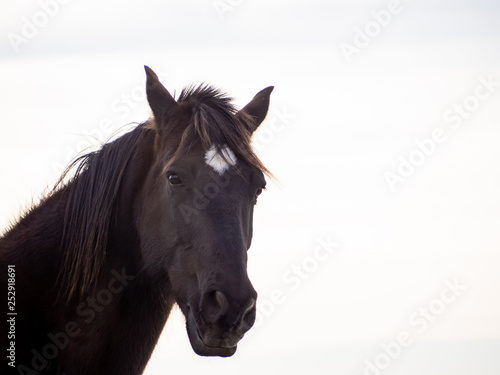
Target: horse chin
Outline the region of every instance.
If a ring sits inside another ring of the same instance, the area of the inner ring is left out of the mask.
[[[201,338],[192,312],[189,309],[188,312],[186,322],[188,335],[191,345],[195,353],[201,356],[214,356],[227,357],[232,356],[236,352],[237,346],[229,348],[217,347],[211,347],[206,345]]]

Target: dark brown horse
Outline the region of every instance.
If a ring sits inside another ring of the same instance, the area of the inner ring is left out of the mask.
[[[253,209],[258,196],[264,188],[267,171],[251,149],[251,136],[267,114],[272,87],[262,90],[241,111],[236,111],[229,98],[209,86],[184,89],[176,101],[146,66],[148,102],[155,117],[97,151],[80,157],[67,169],[76,168],[76,174],[67,182],[62,182],[39,204],[22,217],[0,240],[0,284],[9,300],[4,305],[4,317],[1,325],[3,373],[28,374],[141,374],[144,369],[174,304],[178,304],[186,318],[187,332],[192,348],[197,354],[207,356],[232,356],[239,341],[255,321],[257,295],[247,275],[247,251],[251,245]]]

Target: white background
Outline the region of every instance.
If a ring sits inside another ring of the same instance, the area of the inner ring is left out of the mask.
[[[254,329],[242,341],[235,356],[226,359],[197,357],[190,348],[181,314],[174,310],[145,373],[266,374],[392,374],[487,375],[500,373],[500,166],[500,86],[493,88],[487,98],[473,99],[481,80],[500,82],[500,8],[496,1],[402,1],[384,25],[377,27],[374,14],[386,10],[390,1],[211,1],[119,1],[71,0],[55,9],[36,1],[7,1],[0,3],[0,174],[0,223],[2,229],[56,180],[63,166],[84,148],[101,143],[127,123],[144,121],[150,114],[144,95],[144,63],[154,68],[171,93],[191,83],[208,82],[228,92],[241,107],[260,89],[274,84],[269,116],[256,136],[257,152],[278,179],[259,200],[255,215],[254,241],[250,253],[249,274],[259,294],[259,319]],[[398,173],[402,158],[408,161],[412,154],[419,164],[391,190],[385,173]],[[423,157],[416,144],[430,138],[439,127],[446,138]],[[359,45],[359,32],[369,27],[369,43],[347,59],[341,44]],[[456,130],[443,117],[458,104],[469,106]],[[29,21],[39,26],[19,46],[12,45],[13,33],[25,38]],[[339,244],[331,256],[317,248],[322,240]],[[402,335],[407,338],[405,348],[393,342]],[[449,287],[450,282],[462,286],[455,295]],[[215,5],[228,4],[218,14]]]

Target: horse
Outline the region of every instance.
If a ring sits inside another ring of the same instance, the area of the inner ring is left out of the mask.
[[[247,261],[253,233],[253,211],[258,197],[264,189],[270,173],[252,150],[250,137],[267,116],[272,86],[259,91],[246,106],[237,110],[230,96],[207,84],[184,87],[177,100],[168,92],[152,69],[146,66],[146,97],[153,115],[127,133],[105,144],[98,150],[79,157],[70,164],[55,187],[0,237],[0,282],[8,296],[7,316],[2,321],[0,334],[6,342],[7,355],[3,355],[4,373],[77,375],[86,374],[142,374],[173,307],[177,303],[186,320],[186,332],[193,350],[197,355],[228,357],[235,353],[238,343],[255,322],[257,294],[248,276]]]

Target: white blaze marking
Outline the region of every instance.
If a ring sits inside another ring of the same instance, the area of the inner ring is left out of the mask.
[[[226,146],[221,147],[220,152],[217,152],[217,147],[213,146],[205,153],[205,161],[207,165],[208,165],[218,173],[221,175],[231,166],[235,166],[237,159],[233,151]]]

